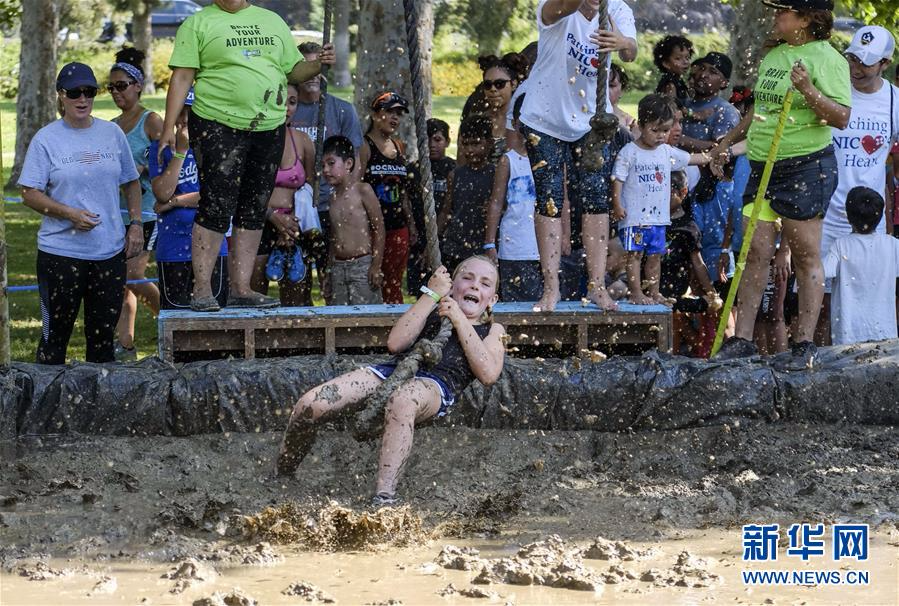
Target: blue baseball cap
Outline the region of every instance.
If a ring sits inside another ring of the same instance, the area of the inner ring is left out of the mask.
[[[194,94],[194,89],[195,88],[191,87],[188,92],[184,103],[187,106],[192,106],[194,102],[195,95]]]
[[[67,90],[74,90],[80,87],[90,87],[99,89],[99,86],[92,70],[89,66],[82,63],[73,62],[63,66],[57,77],[56,86],[56,91]]]

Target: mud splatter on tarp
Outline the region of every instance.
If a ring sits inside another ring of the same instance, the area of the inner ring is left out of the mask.
[[[266,508],[257,515],[243,517],[242,521],[244,536],[251,538],[259,537],[282,544],[299,544],[313,550],[330,551],[341,551],[359,549],[370,549],[387,546],[401,547],[425,543],[431,536],[424,528],[422,520],[409,506],[381,508],[373,512],[360,512],[332,503],[318,510],[310,510],[292,502],[288,502],[281,505]]]
[[[899,340],[846,347],[822,348],[816,369],[793,373],[777,372],[774,358],[710,362],[650,352],[639,358],[615,358],[597,364],[560,360],[506,360],[499,382],[488,388],[476,382],[461,395],[451,414],[438,423],[497,429],[591,430],[602,431],[680,429],[741,419],[789,420],[878,425],[899,425],[899,408],[887,394],[899,393]],[[304,356],[295,358],[191,363],[174,367],[151,358],[132,365],[79,364],[63,368],[18,363],[0,372],[0,381],[17,386],[1,397],[0,436],[75,432],[108,435],[192,435],[201,433],[283,431],[292,408],[301,393],[342,373],[384,358],[376,357]]]
[[[192,606],[258,606],[258,602],[239,588],[235,588],[231,591],[226,593],[216,592],[211,596],[196,600],[192,604]]]

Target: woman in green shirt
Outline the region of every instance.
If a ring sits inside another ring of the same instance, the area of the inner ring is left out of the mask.
[[[753,355],[758,352],[752,340],[756,314],[767,280],[770,261],[774,255],[778,220],[782,223],[782,246],[789,246],[798,286],[799,311],[791,358],[781,367],[785,370],[798,370],[812,366],[816,353],[813,336],[822,301],[824,280],[820,252],[823,216],[836,185],[837,168],[832,143],[831,127],[844,128],[849,121],[851,94],[848,65],[844,57],[828,43],[833,25],[833,0],[761,0],[775,9],[775,34],[779,39],[762,60],[755,92],[756,103],[736,128],[725,136],[712,155],[723,163],[731,145],[747,137],[751,174],[744,196],[744,216],[750,214],[787,90],[792,87],[795,92],[742,279],[737,300],[735,336],[725,342],[717,356],[722,359]]]
[[[189,127],[200,179],[200,200],[192,235],[192,259],[195,282],[190,307],[196,311],[218,311],[219,306],[211,291],[211,278],[224,233],[233,225],[229,263],[230,287],[228,307],[275,307],[279,301],[250,289],[250,281],[265,219],[266,205],[271,194],[284,145],[287,84],[304,82],[319,73],[321,65],[334,63],[333,47],[326,45],[316,62],[304,62],[284,21],[273,12],[251,5],[245,0],[216,0],[180,25],[169,65],[173,71],[167,96],[165,125],[159,144],[160,156],[165,147],[174,146],[176,122],[190,86],[195,83],[195,100],[191,111]]]

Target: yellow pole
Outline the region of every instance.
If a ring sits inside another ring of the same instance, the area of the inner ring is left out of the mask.
[[[784,129],[791,106],[794,92],[791,87],[786,93],[781,111],[754,201],[749,222],[745,231],[744,236],[734,274],[727,298],[723,306],[710,356],[715,356],[722,344],[727,323],[742,276],[750,248],[753,235],[756,228],[760,211],[768,186]]]

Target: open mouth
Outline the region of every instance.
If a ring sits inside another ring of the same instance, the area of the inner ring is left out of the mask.
[[[467,294],[463,296],[463,300],[466,301],[471,302],[476,304],[479,303],[479,297],[476,296],[472,294]]]

